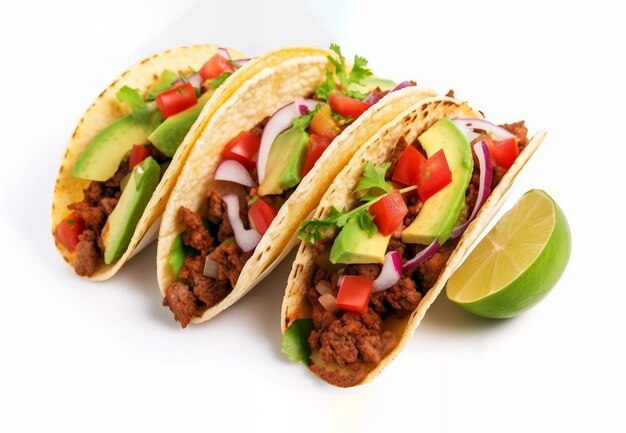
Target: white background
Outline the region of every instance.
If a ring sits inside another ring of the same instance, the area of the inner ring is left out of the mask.
[[[0,104],[2,164],[0,183],[0,264],[2,270],[0,328],[0,431],[7,431],[252,431],[381,431],[485,432],[624,431],[624,304],[624,147],[625,53],[624,14],[606,2],[396,1],[259,1],[248,4],[236,1],[41,2],[4,0],[0,8]],[[107,283],[88,283],[74,276],[57,254],[50,237],[49,212],[54,179],[64,147],[83,111],[106,85],[131,64],[155,51],[183,44],[214,43],[231,46],[253,56],[278,46],[305,43],[326,46],[332,41],[339,42],[347,53],[365,55],[379,75],[399,80],[414,79],[445,93],[450,87],[497,122],[526,119],[531,131],[544,126],[550,135],[510,195],[509,207],[526,190],[538,186],[553,196],[569,218],[574,246],[568,269],[552,293],[537,307],[514,320],[492,321],[471,317],[440,296],[401,355],[372,384],[349,390],[332,388],[280,355],[279,307],[290,264],[285,263],[251,294],[212,322],[182,330],[162,306],[155,275],[155,246],[149,247]]]

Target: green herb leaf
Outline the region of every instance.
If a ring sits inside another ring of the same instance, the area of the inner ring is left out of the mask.
[[[147,104],[143,100],[137,89],[133,89],[127,86],[123,86],[117,93],[116,96],[119,101],[128,105],[131,109],[133,118],[141,124],[146,126],[148,123],[149,110]]]
[[[313,117],[322,105],[321,104],[317,104],[316,108],[304,115],[296,117],[292,120],[292,127],[295,129],[299,129],[303,131],[307,130]]]
[[[249,207],[250,206],[252,205],[256,202],[261,198],[257,195],[255,195],[249,199],[247,203]]]
[[[312,319],[297,319],[292,322],[283,336],[281,348],[281,352],[286,355],[289,360],[296,362],[301,362],[308,367],[309,363],[309,359],[311,352],[308,342],[308,338],[313,328],[313,323]]]
[[[361,100],[365,98],[366,94],[356,91],[347,91],[349,85],[361,83],[363,79],[372,75],[371,70],[367,68],[367,60],[360,56],[355,56],[352,68],[348,74],[344,57],[338,44],[331,43],[330,48],[338,57],[328,56],[328,60],[334,66],[334,72],[327,69],[325,81],[316,89],[315,96],[318,99],[327,100],[329,95],[334,91],[340,92],[348,96]],[[337,77],[338,83],[335,82],[334,76]]]
[[[373,189],[382,190],[383,193],[389,192],[392,188],[385,180],[385,175],[392,162],[388,162],[379,167],[375,167],[369,160],[365,165],[362,177],[355,189],[355,192]]]
[[[377,227],[373,220],[373,216],[367,211],[361,212],[356,216],[358,224],[359,224],[360,228],[367,232],[369,237],[371,237],[377,231]]]

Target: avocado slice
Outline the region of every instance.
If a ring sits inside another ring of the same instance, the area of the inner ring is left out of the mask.
[[[117,261],[127,249],[137,224],[158,184],[160,176],[160,166],[152,157],[148,157],[134,168],[131,176],[115,208],[108,218],[102,232],[102,242],[104,246],[104,260],[107,265]]]
[[[309,134],[301,128],[292,128],[286,130],[279,135],[272,145],[268,158],[265,178],[259,187],[258,194],[262,196],[273,194],[280,194],[285,190],[297,185],[302,179],[300,172],[306,149],[309,138]]]
[[[391,235],[384,236],[378,231],[371,235],[361,227],[357,219],[350,219],[343,228],[335,240],[331,249],[330,256],[330,262],[334,264],[341,263],[347,264],[364,263],[384,263],[384,258]]]
[[[376,77],[366,77],[359,83],[353,83],[348,86],[348,90],[357,91],[362,93],[369,94],[373,90],[378,87],[383,91],[387,91],[393,89],[396,85],[396,83],[390,80]]]
[[[209,90],[200,97],[195,105],[183,111],[168,118],[164,121],[147,137],[149,141],[167,157],[173,157],[175,153],[193,124],[197,119],[203,108],[214,92],[213,90]]]
[[[114,121],[98,133],[76,161],[72,173],[74,177],[88,180],[105,181],[113,177],[118,169],[121,162],[129,152],[133,145],[146,143],[148,139],[148,132],[145,126],[136,121],[130,114]]]
[[[421,210],[412,224],[402,231],[402,241],[408,243],[429,244],[437,238],[441,245],[447,240],[465,205],[465,193],[473,172],[473,159],[470,145],[464,134],[448,119],[442,118],[418,137],[419,141],[429,157],[441,149],[444,151],[452,176],[452,182],[425,201]]]

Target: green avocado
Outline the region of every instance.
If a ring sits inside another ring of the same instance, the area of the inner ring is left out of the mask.
[[[284,191],[298,184],[302,179],[300,172],[309,138],[309,134],[301,128],[294,128],[292,127],[281,133],[276,139],[272,145],[268,158],[266,169],[266,175],[258,190],[258,195],[263,196],[273,194],[280,194]]]
[[[118,260],[127,249],[137,224],[158,184],[160,176],[160,166],[152,157],[148,157],[134,168],[128,183],[113,211],[109,216],[102,232],[102,240],[104,247],[104,259],[106,264],[110,264]]]
[[[165,69],[157,80],[148,89],[147,94],[146,100],[150,101],[155,99],[157,94],[169,89],[178,78],[178,76],[173,70]]]
[[[209,90],[200,97],[195,105],[183,111],[168,118],[159,125],[147,138],[155,147],[168,157],[173,157],[176,151],[200,114],[203,108],[214,92],[215,91]]]
[[[105,181],[113,177],[123,159],[127,156],[133,145],[146,143],[148,139],[148,132],[145,126],[136,121],[130,114],[112,122],[98,133],[76,161],[72,173],[74,177],[88,180]]]
[[[341,263],[347,264],[364,263],[384,263],[384,258],[391,235],[383,236],[378,230],[372,235],[362,228],[357,219],[350,219],[341,231],[335,240],[331,249],[330,256],[330,262],[334,264]]]
[[[348,86],[348,90],[358,91],[362,93],[369,94],[373,90],[378,87],[383,91],[387,91],[392,89],[397,85],[393,81],[385,79],[374,77],[368,77],[363,79],[360,83],[353,83]]]
[[[464,134],[448,119],[442,118],[418,137],[419,141],[429,157],[441,149],[444,151],[452,176],[452,182],[424,202],[422,209],[410,226],[404,229],[402,233],[402,241],[408,243],[429,244],[437,238],[441,245],[447,240],[465,205],[465,193],[473,172],[473,159],[470,145]]]

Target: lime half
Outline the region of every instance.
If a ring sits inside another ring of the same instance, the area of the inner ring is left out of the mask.
[[[531,190],[526,193],[480,242],[449,280],[446,289],[447,298],[470,312],[487,318],[506,318],[514,316],[532,307],[545,297],[558,281],[565,269],[571,252],[571,238],[568,223],[562,211],[548,194],[540,190]]]

